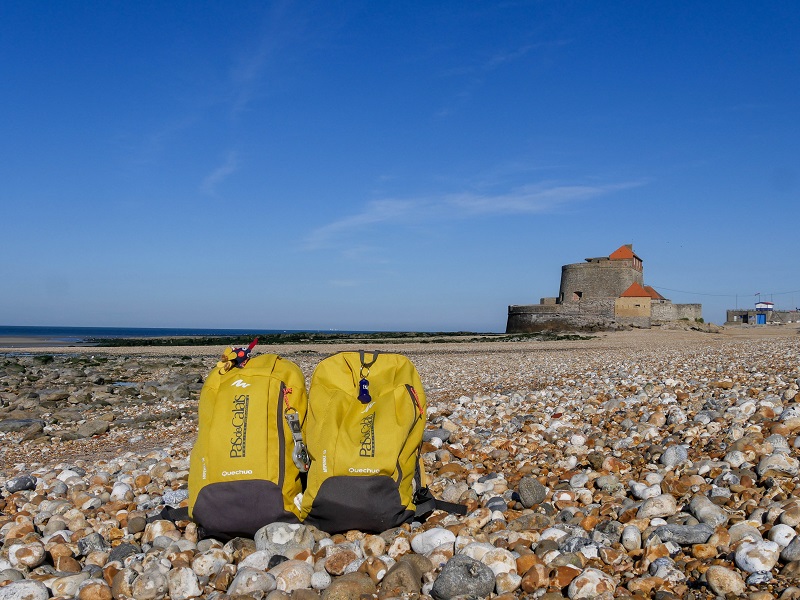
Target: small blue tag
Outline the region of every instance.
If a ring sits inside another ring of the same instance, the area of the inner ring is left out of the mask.
[[[366,404],[372,401],[371,397],[369,393],[369,381],[365,378],[360,380],[358,400],[363,403]]]

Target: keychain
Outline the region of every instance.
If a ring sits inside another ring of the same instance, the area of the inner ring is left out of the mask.
[[[369,392],[369,383],[368,379],[370,368],[376,361],[378,357],[378,352],[373,352],[373,358],[368,364],[365,360],[365,352],[360,350],[360,359],[361,363],[359,388],[358,399],[362,404],[367,404],[373,401]]]
[[[364,373],[364,369],[362,367],[362,378],[359,385],[359,393],[358,398],[363,404],[367,404],[372,401],[369,391],[369,382],[366,378]],[[369,370],[367,369],[366,375],[368,375]]]

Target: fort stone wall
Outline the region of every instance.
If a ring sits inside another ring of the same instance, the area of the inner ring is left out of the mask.
[[[608,261],[591,262],[563,265],[562,270],[559,298],[564,305],[576,302],[583,302],[589,299],[602,298],[614,298],[618,297],[635,282],[643,285],[643,272],[632,267],[628,261]]]

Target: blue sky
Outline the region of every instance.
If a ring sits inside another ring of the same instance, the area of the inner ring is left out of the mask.
[[[503,331],[509,304],[527,304],[557,294],[561,265],[607,254],[629,242],[644,261],[645,281],[676,302],[703,302],[706,320],[723,322],[725,308],[752,306],[758,292],[782,309],[800,305],[798,223],[800,219],[800,4],[793,2],[580,2],[542,0],[497,2],[0,2],[0,201],[3,206],[0,325],[36,325]]]

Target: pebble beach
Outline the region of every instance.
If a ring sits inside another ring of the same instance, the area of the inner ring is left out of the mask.
[[[267,524],[251,539],[201,539],[194,523],[156,519],[163,506],[185,506],[190,453],[196,433],[198,392],[223,347],[106,348],[29,346],[19,339],[0,351],[0,600],[44,600],[50,598],[162,600],[249,598],[263,599],[455,598],[571,598],[700,598],[800,599],[800,326],[727,327],[714,332],[659,328],[593,334],[591,339],[546,342],[398,343],[364,348],[404,353],[417,365],[429,405],[422,454],[435,497],[468,505],[466,516],[437,512],[427,520],[376,534],[353,531],[332,536],[307,525]],[[298,364],[309,380],[317,363],[331,353],[363,346],[314,344],[257,347],[257,353],[274,352]]]

